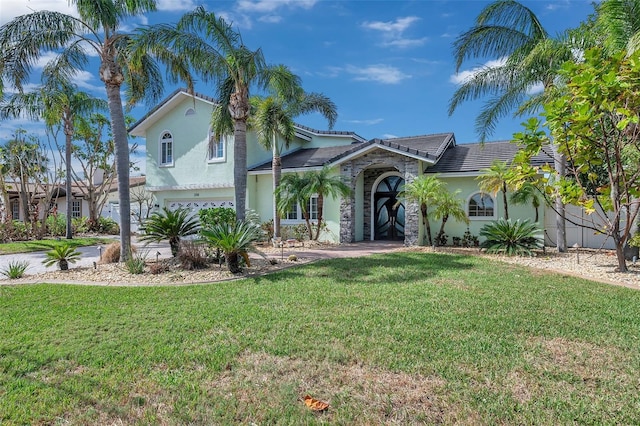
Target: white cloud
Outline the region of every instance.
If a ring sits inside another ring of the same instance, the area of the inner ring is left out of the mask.
[[[457,85],[460,85],[471,79],[479,72],[487,68],[500,67],[506,63],[506,58],[502,58],[497,60],[491,60],[480,66],[469,70],[465,70],[460,72],[456,74],[451,75],[449,81]]]
[[[420,19],[420,18],[413,16],[408,17],[399,18],[394,21],[383,22],[379,21],[365,22],[361,25],[366,28],[390,33],[401,33],[405,31],[409,26]]]
[[[282,16],[276,15],[265,15],[257,19],[261,22],[270,23],[279,23],[283,20]]]
[[[239,0],[236,8],[240,11],[250,13],[269,13],[283,7],[297,7],[305,9],[310,9],[316,4],[317,0],[260,0],[256,1],[246,0]]]
[[[0,26],[18,16],[44,10],[55,11],[76,16],[77,17],[76,8],[67,1],[55,0],[2,0],[2,12],[0,15]]]
[[[415,47],[423,45],[429,40],[425,37],[421,38],[407,38],[403,36],[403,33],[414,23],[420,20],[420,17],[410,16],[408,17],[398,18],[394,21],[389,21],[385,22],[381,21],[367,21],[362,24],[363,28],[382,32],[383,36],[383,42],[380,44],[385,47],[406,48]]]
[[[384,139],[393,139],[398,138],[398,136],[393,134],[383,134],[382,137]]]
[[[192,0],[157,0],[157,9],[160,11],[187,11],[192,10],[198,5]]]
[[[388,65],[379,64],[363,67],[358,67],[349,65],[346,69],[347,72],[355,76],[355,81],[372,81],[384,84],[397,84],[406,79],[411,78],[411,76],[403,73],[403,72],[396,68]]]
[[[380,123],[384,121],[384,119],[382,118],[374,118],[376,119],[358,120],[344,120],[344,122],[352,124],[371,125],[379,124]]]

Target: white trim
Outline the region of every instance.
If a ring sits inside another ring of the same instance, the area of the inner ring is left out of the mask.
[[[371,190],[370,201],[370,210],[371,208],[370,217],[370,240],[373,241],[375,240],[375,224],[376,220],[375,215],[375,194],[377,191],[379,184],[386,178],[392,176],[400,177],[404,182],[405,178],[400,172],[394,171],[390,171],[382,174],[375,180]]]
[[[291,219],[281,218],[281,225],[297,225],[302,223],[307,224],[303,216],[299,203],[296,203],[296,208],[297,212],[296,212],[298,219]],[[309,199],[310,203],[312,199],[316,199],[316,216],[314,219],[310,211],[310,217],[309,221],[312,223],[317,222],[317,203],[318,195],[314,193]]]
[[[437,175],[438,177],[445,178],[457,178],[476,177],[482,175],[483,173],[479,171],[463,172],[455,172],[445,173],[435,172],[431,172],[427,169],[424,173],[426,175]]]
[[[210,189],[233,188],[233,184],[191,184],[189,185],[184,185],[162,186],[147,186],[146,189],[151,192],[168,191],[193,190],[200,189],[198,190]]]
[[[169,130],[164,130],[160,132],[158,148],[158,166],[163,168],[166,167],[173,167],[175,164],[175,155],[174,140],[173,133]],[[162,162],[163,152],[163,145],[170,142],[171,146],[171,162]],[[170,141],[165,142],[164,137],[167,133],[171,136]]]
[[[298,131],[296,133],[300,132],[318,136],[323,137],[349,138],[361,142],[367,142],[367,140],[359,136],[354,133],[350,134],[330,133],[325,133],[321,131],[314,131],[307,128],[303,128],[299,126],[294,124],[294,128]]]
[[[292,168],[282,169],[282,173],[301,173],[309,171],[318,171],[322,170],[323,166],[314,166],[312,167]],[[273,170],[269,169],[268,170],[248,171],[248,175],[271,175]]]
[[[352,153],[333,162],[328,164],[329,167],[333,167],[339,165],[344,162],[363,155],[375,149],[381,149],[418,160],[420,160],[431,164],[435,164],[435,161],[422,156],[413,154],[408,152],[382,145],[378,143],[371,144],[367,147]]]
[[[211,145],[212,139],[214,135],[210,127],[208,134],[207,143],[207,164],[211,164],[222,163],[226,162],[227,158],[227,153],[228,139],[225,135],[220,136],[220,139],[215,144],[222,143],[223,149],[223,155],[220,157],[211,157]]]
[[[478,221],[485,220],[492,221],[497,218],[497,204],[496,197],[492,196],[492,195],[482,191],[477,191],[472,193],[468,196],[466,201],[465,208],[466,213],[469,220]],[[470,216],[469,205],[471,198],[478,194],[491,198],[493,205],[493,216]]]

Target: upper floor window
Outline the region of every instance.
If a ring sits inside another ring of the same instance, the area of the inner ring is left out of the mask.
[[[214,134],[210,132],[209,138],[208,153],[208,160],[213,162],[224,161],[225,157],[225,140],[224,136],[216,138]]]
[[[494,202],[493,198],[489,195],[485,193],[477,193],[472,195],[468,203],[468,215],[470,218],[477,217],[494,217]]]
[[[161,137],[160,146],[160,165],[162,166],[173,165],[173,138],[171,132],[164,132]]]

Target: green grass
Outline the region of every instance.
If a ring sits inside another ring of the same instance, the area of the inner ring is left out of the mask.
[[[257,278],[201,286],[116,288],[58,285],[0,286],[0,424],[382,424],[450,423],[479,424],[640,424],[640,291],[535,271],[478,258],[441,254],[395,253],[363,258],[324,261]],[[327,413],[310,412],[300,400],[306,393],[331,404]]]
[[[79,237],[68,240],[63,238],[59,239],[49,239],[26,241],[21,241],[5,243],[0,243],[0,255],[7,254],[26,253],[38,251],[47,251],[57,246],[60,246],[66,244],[75,247],[90,246],[100,244],[107,244],[115,241],[112,239],[100,237]]]

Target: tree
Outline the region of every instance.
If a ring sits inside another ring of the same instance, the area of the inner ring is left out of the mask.
[[[535,212],[535,223],[539,222],[539,209],[541,205],[539,194],[541,192],[531,183],[526,181],[511,193],[510,200],[513,204],[522,205],[530,205],[534,208]]]
[[[63,80],[57,80],[53,78],[47,78],[45,84],[39,90],[27,93],[16,93],[5,103],[0,107],[0,118],[17,118],[24,114],[33,119],[43,119],[47,128],[51,129],[56,126],[60,126],[65,136],[65,143],[64,147],[66,207],[66,239],[72,239],[71,211],[72,207],[72,168],[71,164],[72,152],[72,141],[75,135],[76,119],[83,115],[89,114],[95,111],[106,110],[107,105],[105,101],[91,96]]]
[[[425,232],[429,245],[433,246],[432,232],[431,232],[429,207],[437,200],[439,195],[444,191],[444,184],[436,175],[420,175],[410,182],[405,184],[404,189],[398,194],[397,198],[403,198],[417,202],[420,207],[423,224],[425,228]]]
[[[511,178],[510,168],[505,161],[494,160],[489,168],[483,169],[481,171],[481,175],[477,177],[480,189],[485,192],[491,193],[495,196],[497,196],[498,192],[502,192],[504,207],[505,219],[509,219],[507,199],[508,183]]]
[[[632,235],[640,204],[640,85],[640,51],[626,58],[624,51],[608,58],[600,48],[585,51],[585,59],[583,64],[567,63],[561,71],[567,82],[565,91],[562,96],[545,104],[544,116],[552,138],[558,142],[560,152],[568,158],[568,175],[560,175],[550,170],[544,170],[547,175],[540,178],[544,183],[552,183],[565,202],[580,206],[589,214],[597,216],[602,226],[599,231],[611,237],[615,243],[619,271],[626,273],[627,269],[623,246]],[[525,151],[535,155],[549,139],[538,127],[539,123],[533,122],[521,138],[526,144]],[[607,177],[604,185],[598,171],[603,167]]]
[[[318,241],[323,224],[324,201],[327,196],[334,198],[339,196],[346,197],[350,195],[352,189],[342,181],[341,177],[332,175],[331,169],[325,166],[321,170],[315,171],[311,171],[304,174],[307,181],[307,186],[306,191],[310,198],[313,194],[317,195],[317,226],[314,239]]]
[[[313,229],[310,222],[309,207],[311,195],[308,191],[308,183],[306,175],[300,175],[296,173],[292,173],[283,175],[280,183],[275,192],[278,202],[277,207],[279,215],[284,216],[290,211],[292,207],[299,206],[307,227],[309,239],[313,241]]]
[[[0,94],[4,93],[5,81],[21,91],[24,83],[28,82],[32,65],[47,51],[54,51],[58,54],[45,67],[45,74],[61,80],[71,80],[78,70],[84,70],[88,62],[88,55],[93,54],[100,58],[99,75],[105,86],[112,130],[114,135],[121,214],[120,234],[122,261],[131,256],[129,180],[129,147],[120,88],[125,84],[129,105],[133,105],[142,98],[154,103],[160,99],[163,89],[161,74],[155,61],[142,50],[132,51],[133,36],[123,31],[123,23],[127,18],[156,10],[156,0],[104,0],[100,1],[86,0],[69,0],[77,7],[78,17],[50,11],[40,11],[17,17],[0,28]],[[162,58],[167,67],[167,75],[173,82],[180,78],[193,87],[188,69],[183,62],[167,53]]]
[[[542,103],[553,95],[559,68],[564,62],[575,60],[575,54],[583,49],[588,38],[586,32],[569,33],[559,38],[551,38],[535,14],[528,8],[515,0],[497,0],[484,8],[476,19],[476,24],[469,30],[458,37],[454,44],[454,55],[456,59],[456,71],[459,71],[465,60],[475,58],[491,58],[495,60],[494,65],[486,65],[464,82],[455,92],[450,102],[449,111],[450,116],[462,102],[490,97],[476,120],[476,128],[482,141],[492,133],[498,120],[515,110],[517,115],[537,111]],[[564,221],[564,209],[559,198],[556,202],[557,220],[557,242],[559,251],[566,251],[566,241]],[[562,174],[565,166],[565,159],[554,151],[557,172]],[[530,90],[538,84],[542,84],[543,92],[530,96]]]
[[[596,28],[603,40],[602,44],[608,54],[613,54],[625,50],[629,56],[634,53],[640,48],[640,1],[636,0],[606,0],[597,5],[597,11]]]
[[[261,49],[251,50],[244,45],[238,32],[234,31],[229,23],[200,6],[180,19],[176,26],[162,25],[141,30],[135,46],[138,51],[148,51],[162,61],[168,57],[171,61],[176,57],[181,58],[185,69],[191,69],[202,78],[204,82],[214,81],[217,94],[217,102],[212,115],[213,132],[216,138],[230,134],[234,134],[234,184],[236,216],[239,221],[244,220],[245,216],[247,176],[247,154],[246,137],[247,121],[250,115],[250,88],[254,86],[260,89],[275,87],[279,93],[287,99],[297,94],[296,77],[289,72],[282,72],[283,67],[267,66]]]
[[[454,193],[444,190],[437,197],[435,201],[435,206],[432,213],[433,218],[441,220],[441,225],[438,233],[435,240],[438,241],[445,235],[445,226],[449,218],[451,217],[455,220],[469,224],[469,220],[466,213],[463,202],[458,196],[461,191],[457,189]]]
[[[294,117],[314,112],[320,112],[327,120],[331,129],[334,125],[337,115],[335,104],[324,95],[316,93],[305,93],[299,85],[299,80],[292,78],[299,87],[295,96],[288,99],[274,88],[271,95],[265,98],[255,96],[251,99],[253,111],[249,124],[256,132],[260,143],[267,149],[272,150],[272,166],[274,197],[274,237],[280,237],[280,217],[277,212],[278,200],[276,194],[276,190],[280,183],[281,175],[281,153],[283,149],[288,149],[290,143],[295,136]],[[283,67],[282,73],[286,72],[286,67]]]
[[[191,212],[187,209],[178,209],[173,211],[164,206],[162,210],[154,212],[142,225],[139,230],[143,233],[138,240],[145,242],[159,242],[165,239],[169,240],[170,247],[173,257],[177,257],[181,239],[188,236],[196,235],[200,230],[200,225],[196,216],[191,216]]]

